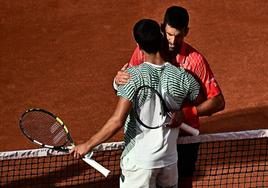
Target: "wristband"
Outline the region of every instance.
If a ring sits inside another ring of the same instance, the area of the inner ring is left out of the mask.
[[[199,123],[199,118],[198,114],[197,109],[194,105],[193,107],[184,107],[182,110],[184,117],[183,122],[184,122],[195,128],[199,128],[200,124]]]
[[[197,108],[194,106],[192,107],[184,107],[182,110],[185,117],[194,117],[198,116],[197,112]]]

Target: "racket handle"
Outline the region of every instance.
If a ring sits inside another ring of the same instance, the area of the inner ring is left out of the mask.
[[[83,160],[84,161],[88,164],[90,165],[106,177],[107,177],[110,172],[111,171],[107,169],[98,163],[94,160],[86,157],[84,157]]]
[[[97,162],[95,160],[91,159],[91,158],[93,154],[93,152],[89,152],[89,153],[85,155],[82,159],[82,160],[94,168],[106,177],[107,177],[110,172],[111,171],[107,169]],[[75,146],[73,145],[68,148],[71,149]]]
[[[200,133],[198,129],[192,127],[184,123],[183,122],[179,128],[192,135],[195,136],[199,135],[199,133]]]

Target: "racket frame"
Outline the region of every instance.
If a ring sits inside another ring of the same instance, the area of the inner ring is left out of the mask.
[[[68,130],[66,126],[62,120],[59,117],[52,113],[46,110],[39,108],[31,108],[27,110],[21,115],[21,117],[19,121],[19,126],[22,132],[29,140],[38,145],[43,147],[52,149],[60,151],[67,152],[73,147],[74,147],[74,143]],[[61,126],[63,126],[67,139],[65,143],[59,146],[56,146],[44,144],[40,142],[39,141],[34,139],[28,134],[27,133],[22,126],[23,117],[29,113],[31,113],[32,112],[42,112],[47,114],[54,118]],[[70,143],[70,146],[64,146],[68,143]]]
[[[134,115],[136,120],[143,126],[149,129],[156,129],[161,127],[164,125],[160,125],[155,127],[151,127],[145,124],[141,121],[137,112],[138,104],[137,104],[139,99],[138,95],[140,90],[145,89],[143,88],[147,88],[151,90],[159,97],[161,104],[163,108],[164,114],[162,115],[167,116],[169,111],[164,100],[158,91],[152,87],[147,85],[142,85],[144,86],[140,86],[136,91],[133,98]]]
[[[157,90],[152,87],[147,85],[143,85],[138,88],[134,95],[133,101],[134,111],[133,109],[134,113],[135,119],[143,126],[149,129],[156,129],[161,127],[167,124],[165,124],[165,123],[161,125],[154,127],[152,127],[148,126],[141,121],[138,114],[136,109],[137,109],[138,94],[141,89],[146,88],[150,89],[155,93],[156,93],[160,100],[161,104],[163,108],[164,114],[166,116],[170,116],[171,118],[171,112],[168,108],[164,100],[161,95]],[[191,126],[184,123],[183,123],[178,127],[181,129],[182,129],[187,132],[194,136],[196,136],[200,133],[198,129],[191,127]]]
[[[46,110],[39,108],[31,108],[27,110],[21,115],[21,117],[19,121],[19,126],[24,135],[31,141],[36,144],[43,147],[52,149],[65,152],[68,153],[75,145],[67,128],[63,121],[57,116],[50,112]],[[38,141],[31,138],[31,136],[26,133],[23,129],[21,125],[23,117],[28,113],[33,111],[37,111],[45,113],[53,117],[64,129],[66,133],[67,137],[67,141],[63,145],[59,146],[55,146],[44,144]],[[91,151],[82,158],[83,162],[84,161],[91,166],[101,173],[106,177],[109,175],[110,171],[94,160],[92,159],[91,158],[93,154],[93,151]],[[71,146],[65,146],[69,141],[70,143]]]

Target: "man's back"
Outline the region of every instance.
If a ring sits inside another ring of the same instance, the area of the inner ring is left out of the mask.
[[[152,87],[159,91],[168,103],[171,110],[179,109],[184,99],[194,100],[198,96],[200,87],[193,77],[184,70],[185,69],[178,68],[168,63],[161,65],[157,65],[146,62],[138,66],[130,68],[127,71],[131,74],[131,78],[128,84],[119,86],[118,91],[118,95],[132,101],[135,92],[140,86],[147,85]],[[123,154],[123,156],[128,154],[133,161],[139,166],[150,168],[157,168],[169,165],[174,163],[177,161],[176,142],[178,134],[178,128],[174,128],[162,127],[158,129],[152,130],[147,129],[138,124],[135,120],[133,112],[132,111],[129,115],[125,125],[125,136],[126,148]]]
[[[157,65],[146,62],[138,66],[128,69],[129,73],[132,75],[132,79],[129,81],[134,85],[136,89],[143,85],[147,85],[152,87],[162,93],[163,96],[168,95],[173,98],[176,102],[179,108],[185,98],[189,97],[190,100],[192,100],[199,94],[199,89],[194,93],[192,93],[193,96],[186,96],[190,93],[186,92],[192,88],[189,88],[192,81],[193,77],[187,73],[184,69],[175,67],[169,63],[166,63],[162,65]],[[191,87],[195,87],[197,84]]]

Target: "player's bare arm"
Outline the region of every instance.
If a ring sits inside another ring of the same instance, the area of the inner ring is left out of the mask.
[[[215,79],[211,69],[210,69],[209,65],[205,59],[201,56],[200,60],[196,65],[197,74],[196,75],[200,81],[204,84],[204,93],[207,93],[207,100],[201,104],[197,106],[196,107],[197,114],[199,117],[202,116],[209,116],[224,109],[225,107],[225,102],[224,97],[222,93],[216,80]],[[214,93],[218,93],[219,94],[214,94]]]
[[[222,111],[225,107],[225,101],[223,96],[220,92],[220,94],[212,98],[208,99],[202,103],[197,106],[196,107],[198,116],[209,116],[217,112]]]
[[[94,135],[86,142],[82,144],[78,145],[71,150],[71,152],[75,158],[79,158],[83,156],[93,149],[96,146],[106,141],[118,132],[123,126],[129,112],[132,106],[132,103],[128,100],[121,97],[120,97],[115,110],[113,114],[104,125],[99,132],[98,132]]]

